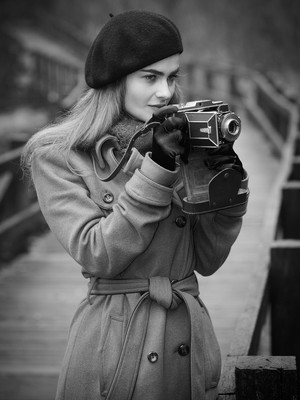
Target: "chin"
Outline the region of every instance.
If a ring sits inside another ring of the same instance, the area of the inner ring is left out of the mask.
[[[144,115],[139,118],[141,120],[139,121],[145,122],[149,120],[152,116],[153,115],[152,113],[150,114]]]
[[[127,115],[131,117],[134,120],[139,121],[143,123],[144,123],[149,120],[152,116],[152,114],[146,114],[148,115],[142,114],[138,114],[128,113],[127,111]]]
[[[140,120],[144,122],[148,121],[153,115],[154,111],[155,110],[149,109],[151,110],[145,110],[145,112],[141,113],[140,116]]]

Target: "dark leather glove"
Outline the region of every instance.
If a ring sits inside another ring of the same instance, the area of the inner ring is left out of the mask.
[[[244,173],[243,165],[241,161],[238,156],[233,149],[233,143],[228,143],[220,145],[218,148],[212,149],[208,149],[207,152],[208,156],[205,162],[206,166],[210,169],[214,169],[220,171],[226,168],[231,168],[236,170],[242,174],[243,177]]]
[[[180,155],[184,162],[187,162],[189,147],[186,122],[181,118],[174,116],[167,116],[177,111],[177,106],[167,106],[161,108],[157,113],[153,115],[154,119],[162,123],[153,129],[152,156],[153,161],[165,168],[169,170],[175,170],[175,160],[177,155]]]

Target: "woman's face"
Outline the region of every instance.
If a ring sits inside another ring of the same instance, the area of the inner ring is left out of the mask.
[[[127,76],[125,86],[125,111],[134,118],[144,122],[151,118],[154,112],[158,110],[159,108],[168,104],[174,93],[175,89],[175,84],[179,70],[180,60],[180,55],[176,54],[150,65]]]

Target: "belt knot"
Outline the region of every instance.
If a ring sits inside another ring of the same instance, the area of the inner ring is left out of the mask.
[[[173,299],[174,295],[172,285],[168,277],[163,277],[157,276],[149,278],[149,296],[152,300],[157,302],[158,304],[167,309],[174,308],[178,307],[178,302],[175,298]]]

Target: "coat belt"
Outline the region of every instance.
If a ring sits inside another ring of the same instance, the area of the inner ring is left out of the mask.
[[[143,350],[147,329],[151,305],[151,301],[155,301],[163,307],[167,309],[176,309],[180,303],[184,303],[186,307],[190,323],[191,339],[190,365],[191,387],[191,400],[205,399],[205,380],[203,342],[203,335],[202,316],[205,311],[197,299],[199,293],[197,280],[195,274],[179,281],[171,281],[166,277],[152,277],[148,279],[116,280],[92,278],[89,285],[88,298],[90,302],[90,295],[107,295],[137,293],[142,293],[130,317],[119,361],[106,399],[111,400],[115,399],[122,400],[128,400],[132,398],[138,374],[139,366]],[[128,368],[128,358],[132,359],[132,354],[136,354],[134,364]]]

